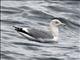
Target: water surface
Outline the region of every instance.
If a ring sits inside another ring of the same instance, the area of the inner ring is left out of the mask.
[[[79,32],[80,28],[80,1],[63,1],[65,2],[61,1],[41,0],[42,1],[36,0],[37,1],[32,1],[28,0],[30,1],[2,1],[1,4],[1,52],[2,58],[0,59],[5,60],[80,60],[80,30]],[[43,43],[35,41],[32,41],[22,36],[16,32],[12,26],[14,26],[12,25],[24,27],[29,26],[39,28],[46,30],[47,27],[49,23],[53,18],[57,18],[61,20],[62,22],[66,24],[66,26],[64,27],[60,27],[60,38],[58,42],[58,43],[55,44],[51,43]]]

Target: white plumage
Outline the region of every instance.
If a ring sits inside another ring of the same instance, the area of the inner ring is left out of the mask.
[[[27,37],[33,39],[40,40],[44,40],[42,41],[47,40],[52,39],[52,40],[57,42],[59,37],[59,27],[60,25],[64,25],[64,23],[63,23],[57,19],[55,19],[51,21],[49,25],[49,31],[45,31],[38,29],[26,27],[27,28],[22,28],[16,27],[14,26],[16,31],[17,31],[22,34],[23,34]]]

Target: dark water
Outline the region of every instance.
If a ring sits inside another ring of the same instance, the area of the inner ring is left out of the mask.
[[[39,1],[35,0],[37,1],[32,1],[28,0],[30,1],[2,1],[1,4],[1,55],[2,55],[1,59],[4,60],[80,60],[80,31],[79,32],[80,28],[80,1],[60,1],[44,0]],[[16,32],[12,26],[14,25],[17,26],[22,26],[24,27],[29,26],[39,28],[46,30],[46,28],[51,20],[52,19],[54,18],[58,18],[59,19],[67,25],[65,27],[61,27],[60,32],[60,37],[59,42],[54,44],[52,43],[44,43],[33,41],[30,40],[22,36]]]

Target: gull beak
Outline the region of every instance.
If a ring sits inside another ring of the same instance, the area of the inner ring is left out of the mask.
[[[61,23],[62,26],[67,26],[63,23]]]

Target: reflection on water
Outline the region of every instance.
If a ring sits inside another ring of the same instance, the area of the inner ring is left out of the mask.
[[[2,1],[1,4],[1,45],[2,49],[1,50],[2,60],[80,60],[80,48],[79,50],[80,46],[80,40],[79,42],[80,38],[80,30],[79,32],[80,24],[80,15],[79,17],[80,13],[79,14],[80,10],[80,2],[78,1],[64,1],[66,2],[58,1],[45,0],[37,1],[32,1],[28,0],[30,1]],[[24,27],[29,26],[39,28],[39,27],[45,30],[49,23],[53,18],[57,18],[61,20],[62,22],[66,24],[66,26],[65,27],[61,27],[60,32],[61,35],[60,36],[59,42],[55,44],[51,43],[43,43],[35,41],[32,41],[22,36],[15,31],[12,26],[14,25],[17,26],[22,26]]]

